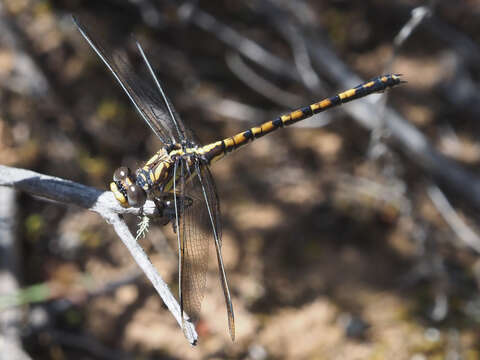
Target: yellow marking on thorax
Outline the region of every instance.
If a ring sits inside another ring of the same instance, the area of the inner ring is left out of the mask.
[[[169,170],[168,169],[170,166],[171,165],[167,162],[163,162],[158,165],[153,173],[154,174],[153,176],[155,180],[152,182],[155,182],[163,180],[161,177],[162,174],[164,170],[165,169]]]
[[[149,176],[152,183],[155,183],[156,181],[156,177],[155,172],[151,171],[149,171]],[[157,168],[160,167],[159,165]]]
[[[159,156],[158,152],[157,154],[153,155],[145,164],[145,166],[146,166],[150,165],[154,163],[158,160]]]
[[[174,161],[171,159],[176,156],[181,157],[190,154],[203,154],[211,149],[217,145],[221,146],[221,141],[218,142],[201,148],[188,148],[184,150],[180,149],[173,150],[169,153],[164,152],[162,155],[160,150],[156,155],[151,158],[143,168],[149,175],[151,182],[155,184],[164,181],[168,178],[170,173],[170,169]],[[164,191],[172,191],[173,183],[173,176],[164,186]],[[154,163],[158,162],[157,166],[153,170],[149,165]],[[177,172],[176,178],[178,179],[180,175],[180,172]],[[189,167],[191,165],[191,161],[187,161]]]
[[[166,159],[167,157],[168,159],[168,154],[165,149],[166,148],[162,148],[156,153],[145,163],[144,167],[148,167],[158,162]]]
[[[184,155],[184,151],[181,149],[177,149],[179,150],[172,150],[169,154],[170,157],[172,157],[176,155],[180,156]]]
[[[139,178],[140,176],[143,180],[144,184],[142,187],[145,191],[149,190],[149,186],[146,176],[145,177],[144,173],[140,173],[142,174],[139,174]],[[147,170],[148,172],[148,169]]]
[[[173,192],[173,185],[174,177],[172,176],[168,182],[165,185],[163,189],[164,192]],[[185,183],[188,183],[196,174],[197,173],[195,169],[194,171],[191,171],[191,176],[187,177]],[[181,173],[177,171],[176,177],[175,179],[176,183],[179,178],[180,178],[181,174]],[[179,184],[177,182],[176,187],[176,191],[178,192],[178,188]]]

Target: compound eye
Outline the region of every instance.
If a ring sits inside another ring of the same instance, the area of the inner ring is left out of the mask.
[[[113,179],[115,181],[121,181],[126,179],[131,173],[130,169],[127,167],[124,166],[120,167],[114,172]]]
[[[143,206],[146,200],[146,194],[144,190],[137,185],[136,184],[128,186],[127,191],[128,202],[130,206],[134,207],[138,207]]]

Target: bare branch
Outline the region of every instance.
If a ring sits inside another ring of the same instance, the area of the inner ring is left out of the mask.
[[[435,205],[437,209],[450,227],[454,231],[458,238],[464,242],[469,247],[480,254],[480,239],[477,234],[470,229],[458,215],[451,205],[443,192],[436,186],[432,184],[428,188],[428,194],[430,198]]]
[[[31,357],[18,346],[5,338],[0,336],[0,360],[31,360]]]
[[[186,3],[179,8],[180,15],[184,17],[189,16],[189,20],[197,26],[205,31],[210,33],[228,46],[237,51],[247,58],[275,74],[280,74],[297,82],[299,75],[293,66],[279,57],[268,51],[255,42],[245,37],[232,28],[220,22],[213,16],[197,7],[193,9],[191,4]],[[190,14],[193,10],[194,14]]]
[[[229,53],[226,57],[227,64],[232,72],[249,87],[253,90],[257,92],[283,108],[287,107],[293,109],[299,106],[299,104],[304,103],[303,98],[280,88],[254,72],[243,60],[237,53]],[[312,127],[317,128],[326,125],[330,122],[331,118],[330,113],[326,113],[316,114],[311,118],[293,126],[298,127]],[[258,117],[253,117],[249,119],[258,119]]]
[[[266,119],[268,112],[248,104],[242,103],[235,100],[213,95],[208,95],[197,105],[212,113],[225,117],[233,118],[233,119],[244,122],[250,122],[254,119]]]
[[[411,17],[409,21],[405,24],[394,39],[394,45],[396,52],[411,35],[416,28],[423,22],[425,18],[431,16],[433,10],[428,6],[421,6],[416,8],[411,11]]]
[[[319,95],[326,96],[327,90],[323,84],[322,81],[313,67],[306,43],[305,36],[303,32],[303,27],[298,25],[296,21],[293,21],[292,13],[297,12],[292,8],[286,11],[280,5],[268,0],[263,0],[258,3],[258,9],[268,15],[277,31],[285,38],[291,48],[291,53],[294,59],[295,67],[300,76],[297,80],[302,82],[304,86],[310,90],[310,92]],[[303,4],[305,8],[309,8]]]
[[[20,275],[19,258],[19,247],[16,241],[16,214],[15,193],[12,189],[6,188],[0,188],[0,228],[0,296],[12,294],[18,291],[18,279]],[[22,350],[21,333],[22,309],[18,308],[11,308],[0,312],[0,353],[0,360],[7,359],[17,360],[26,359],[30,359],[26,353]]]
[[[57,202],[76,205],[92,211],[96,212],[112,225],[124,244],[130,252],[135,261],[146,275],[178,323],[182,328],[182,321],[180,313],[180,308],[175,298],[151,262],[141,246],[137,242],[120,214],[140,214],[142,210],[131,208],[122,208],[115,199],[111,192],[103,192],[97,189],[63,179],[42,174],[27,170],[9,167],[0,165],[0,186],[8,186],[28,193],[37,196]],[[185,313],[184,333],[190,343],[195,345],[198,337],[194,327]],[[155,207],[151,200],[143,210],[144,214],[150,215],[155,214]]]
[[[304,36],[300,29],[292,24],[282,24],[279,21],[275,22],[277,29],[285,38],[289,42],[296,67],[297,70],[304,85],[312,92],[325,94],[326,90],[312,65],[309,53],[306,45]]]
[[[238,54],[230,52],[226,57],[226,62],[229,68],[244,84],[273,102],[283,107],[295,108],[304,101],[302,97],[284,90],[278,87],[258,74],[246,64]]]

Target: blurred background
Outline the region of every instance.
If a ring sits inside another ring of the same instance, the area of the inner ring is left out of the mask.
[[[160,142],[136,113],[115,81],[72,24],[71,14],[78,15],[110,48],[127,51],[141,67],[130,34],[139,39],[180,115],[204,143],[212,142],[385,73],[402,73],[407,84],[335,109],[295,127],[277,131],[227,157],[212,168],[221,201],[223,228],[223,252],[236,316],[237,340],[231,343],[215,259],[211,256],[206,293],[198,326],[199,344],[191,348],[179,327],[108,224],[93,212],[1,189],[0,352],[4,358],[65,359],[480,359],[480,242],[478,225],[480,144],[478,140],[480,92],[480,1],[422,1],[262,0],[240,1],[108,0],[98,2],[74,0],[4,0],[0,2],[0,163],[67,179],[105,190],[115,169],[121,165],[138,166],[160,147]],[[176,243],[170,227],[153,226],[141,243],[174,293],[178,292]],[[133,230],[138,219],[129,219]]]

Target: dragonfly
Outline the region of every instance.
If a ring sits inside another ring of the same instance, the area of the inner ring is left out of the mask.
[[[191,130],[184,124],[167,96],[139,42],[135,43],[151,78],[150,84],[136,75],[130,62],[117,52],[107,52],[97,39],[94,40],[85,27],[74,16],[73,20],[83,37],[112,74],[127,96],[140,116],[148,125],[162,144],[162,148],[134,172],[123,166],[114,172],[110,188],[118,202],[125,207],[142,207],[148,199],[154,201],[164,225],[172,223],[177,238],[179,265],[179,299],[182,318],[185,312],[193,322],[198,321],[205,290],[209,248],[212,241],[215,247],[220,279],[226,306],[229,332],[233,342],[235,338],[235,324],[233,307],[221,250],[222,244],[221,240],[222,234],[219,200],[214,180],[209,168],[214,163],[248,143],[281,128],[288,126],[331,108],[374,93],[382,92],[403,82],[400,74],[391,74],[383,75],[345,91],[236,134],[230,137],[204,145],[199,143]]]

